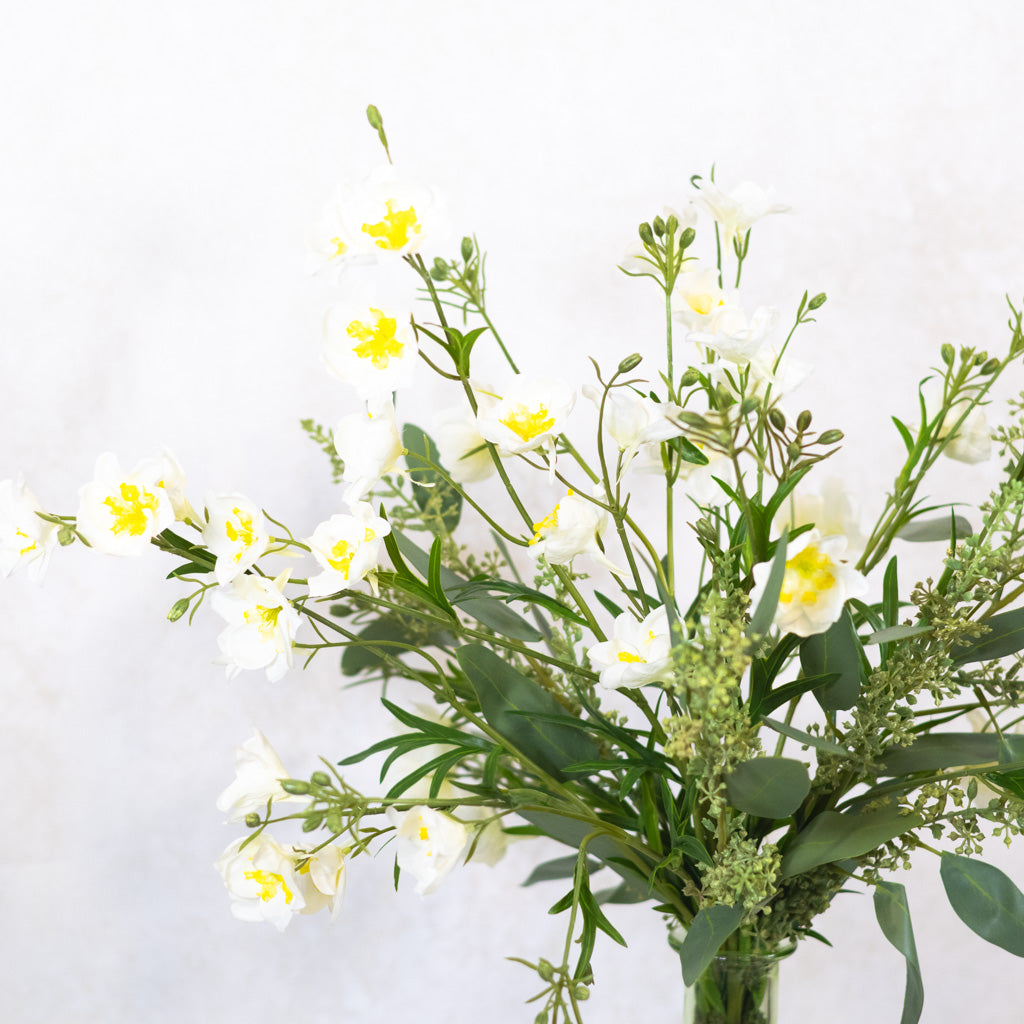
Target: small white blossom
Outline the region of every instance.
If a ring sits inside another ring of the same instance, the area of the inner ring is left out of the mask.
[[[586,653],[594,669],[598,671],[600,685],[610,689],[639,686],[651,682],[669,680],[672,672],[671,639],[666,609],[660,606],[639,622],[631,612],[624,612],[614,620],[611,639],[591,646]]]
[[[761,217],[771,214],[786,212],[791,208],[775,201],[773,189],[766,190],[755,184],[747,181],[741,182],[727,193],[712,181],[704,179],[698,183],[698,194],[694,202],[708,212],[720,226],[723,248],[730,248],[735,238],[745,235],[746,231]]]
[[[317,526],[312,536],[306,541],[322,571],[308,580],[309,594],[314,597],[322,597],[350,588],[378,568],[381,540],[391,532],[390,524],[375,514],[369,503],[359,502],[351,507],[351,514],[337,514]]]
[[[247,498],[239,495],[210,496],[206,502],[207,520],[203,529],[203,541],[216,559],[214,574],[218,584],[227,584],[251,568],[268,547],[271,537],[261,510]]]
[[[816,528],[796,538],[786,553],[786,568],[773,623],[783,632],[806,637],[824,632],[839,619],[847,599],[863,597],[868,591],[867,580],[846,561],[846,537],[838,534],[824,537]],[[754,566],[755,585],[751,593],[751,606],[756,608],[766,589],[772,563],[763,562]]]
[[[399,867],[413,875],[417,883],[415,890],[420,895],[432,893],[459,862],[467,848],[471,837],[470,831],[466,826],[440,811],[424,806],[415,806],[404,812],[388,807],[387,816],[396,831],[396,856]]]
[[[684,272],[677,277],[671,300],[673,318],[685,324],[692,330],[702,329],[709,323],[716,312],[731,302],[726,292],[718,284],[718,273],[716,268],[688,269],[684,263]]]
[[[567,565],[578,555],[589,554],[606,567],[617,573],[622,571],[606,558],[598,542],[608,526],[608,515],[601,507],[569,490],[567,494],[542,521],[534,524],[535,533],[530,541],[529,553],[535,558],[544,557],[551,565]]]
[[[825,480],[819,495],[798,488],[791,492],[780,508],[773,522],[774,529],[780,534],[785,528],[791,531],[797,527],[812,524],[821,536],[842,535],[846,540],[845,556],[854,559],[863,551],[866,539],[861,530],[859,510],[847,493],[842,480],[838,477],[832,476]]]
[[[231,899],[231,911],[236,918],[248,922],[270,921],[282,932],[295,915],[304,911],[306,906],[305,889],[296,872],[294,856],[266,832],[262,832],[242,847],[243,839],[234,840],[214,865],[222,877]]]
[[[335,450],[344,463],[343,479],[350,484],[343,496],[345,503],[351,505],[363,500],[385,474],[395,469],[404,451],[398,431],[393,405],[388,402],[369,408],[366,412],[351,414],[342,418],[334,428],[333,435]]]
[[[453,481],[460,483],[476,482],[487,478],[495,472],[494,461],[478,428],[477,418],[467,404],[444,411],[435,418],[435,438],[441,462],[448,470]]]
[[[777,311],[766,307],[759,307],[749,319],[740,305],[726,304],[716,309],[701,330],[689,332],[686,339],[712,350],[724,359],[739,365],[745,365],[754,358],[777,322]]]
[[[275,580],[250,574],[238,576],[229,585],[216,588],[211,597],[213,609],[227,621],[227,628],[217,637],[221,652],[219,663],[226,665],[228,678],[233,678],[241,670],[265,669],[268,680],[275,681],[281,678],[293,664],[292,643],[301,621],[299,614],[292,606],[281,590],[289,574],[285,572]]]
[[[418,356],[418,347],[411,324],[411,315],[408,310],[387,308],[343,306],[339,305],[331,308],[325,316],[323,354],[327,366],[332,375],[356,389],[362,399],[371,403],[384,401],[393,392],[410,386]]]
[[[216,803],[217,809],[226,814],[229,822],[243,821],[248,813],[265,811],[269,800],[307,803],[310,797],[287,794],[280,786],[280,780],[290,777],[277,754],[262,732],[255,730],[253,736],[243,744],[235,748],[235,762],[236,778],[221,794]]]
[[[992,450],[991,431],[984,409],[977,405],[967,413],[968,404],[967,400],[954,404],[945,417],[937,435],[940,439],[949,436],[955,428],[955,433],[943,450],[943,454],[954,460],[970,464],[976,464],[990,459]],[[957,427],[957,421],[964,416],[963,422]]]
[[[144,551],[153,537],[176,521],[172,499],[162,483],[167,466],[163,459],[144,460],[129,474],[122,471],[115,456],[107,452],[97,460],[94,480],[80,489],[77,528],[93,548],[103,553],[117,555],[138,555]]]
[[[505,391],[492,406],[481,408],[478,414],[478,429],[483,438],[496,444],[501,454],[512,455],[532,451],[542,447],[547,448],[553,460],[555,437],[564,430],[566,421],[575,404],[576,393],[570,386],[559,381],[521,376],[512,379]]]
[[[335,844],[330,844],[309,857],[298,870],[300,880],[308,879],[310,884],[305,893],[306,906],[302,913],[313,913],[325,908],[330,910],[332,920],[337,917],[343,902],[346,883],[346,868],[344,851]]]
[[[36,513],[44,511],[34,495],[20,478],[0,481],[0,574],[5,578],[22,566],[27,566],[27,573],[32,582],[41,582],[51,553],[59,538],[56,525],[40,518]]]
[[[627,467],[641,446],[649,443],[665,441],[681,435],[684,431],[677,418],[682,409],[674,403],[656,401],[648,396],[639,394],[630,387],[618,387],[610,389],[605,400],[603,390],[587,384],[582,393],[600,409],[603,401],[604,405],[603,425],[623,453],[622,458],[623,470]]]

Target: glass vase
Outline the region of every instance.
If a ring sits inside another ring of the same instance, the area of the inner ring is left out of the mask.
[[[769,953],[748,953],[721,951],[694,983],[685,989],[683,1024],[778,1024],[779,963],[794,951],[792,945]]]

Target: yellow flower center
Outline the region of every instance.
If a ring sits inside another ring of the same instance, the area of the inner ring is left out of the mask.
[[[243,552],[255,542],[254,522],[253,517],[245,513],[237,507],[233,507],[232,512],[237,519],[237,527],[229,518],[225,523],[225,532],[229,541],[240,544],[240,548],[233,556],[234,562],[240,562]]]
[[[287,885],[284,878],[281,874],[260,870],[253,870],[244,872],[244,877],[250,881],[254,881],[260,888],[260,900],[264,902],[272,900],[280,891],[284,893],[286,904],[290,904],[294,896]]]
[[[640,656],[626,651],[620,651],[617,656],[618,661],[625,663],[646,663],[646,660]]]
[[[336,259],[343,255],[347,250],[348,246],[338,237],[330,238],[330,243],[335,246],[335,251],[330,255],[329,259]]]
[[[417,220],[415,209],[411,206],[405,210],[393,210],[393,199],[386,201],[387,213],[381,221],[375,224],[364,223],[361,230],[371,237],[379,248],[392,251],[400,249],[408,244],[414,236],[419,235],[422,229]]]
[[[420,826],[418,833],[418,837],[421,841],[425,842],[429,841],[429,832],[427,826]]]
[[[836,567],[830,557],[812,544],[808,546],[786,563],[787,571],[780,597],[780,602],[788,604],[796,597],[804,604],[817,604],[818,594],[833,587],[836,581],[834,571]]]
[[[687,302],[691,309],[693,311],[700,315],[707,315],[713,307],[714,303],[711,295],[706,293],[694,294],[687,296]]]
[[[531,441],[551,429],[555,423],[555,418],[548,413],[546,407],[542,402],[536,411],[532,411],[525,406],[519,405],[513,408],[500,422],[525,442]]]
[[[361,359],[369,359],[376,369],[386,369],[391,357],[401,357],[404,350],[404,344],[396,338],[397,321],[393,318],[385,317],[380,310],[371,308],[370,312],[376,319],[372,322],[353,320],[347,327],[348,336],[360,342],[352,350]]]
[[[26,533],[19,529],[15,529],[15,536],[23,538],[30,541],[30,543],[19,551],[19,557],[23,556],[35,549],[37,546],[36,542]]]
[[[345,540],[340,540],[331,548],[331,555],[328,559],[328,563],[332,569],[340,573],[347,579],[349,578],[350,568],[356,549]]]
[[[272,637],[277,627],[278,618],[282,609],[281,606],[268,607],[257,605],[254,609],[248,610],[243,614],[248,624],[257,626],[261,635],[266,638]]]
[[[541,541],[545,532],[557,530],[558,526],[558,516],[560,505],[556,505],[552,512],[541,521],[533,524],[535,534],[528,544],[533,545]]]
[[[111,495],[102,501],[109,508],[114,521],[111,531],[116,535],[126,533],[132,536],[139,536],[145,532],[148,521],[147,513],[156,513],[158,500],[155,494],[141,489],[136,485],[122,482],[119,489],[120,498]]]

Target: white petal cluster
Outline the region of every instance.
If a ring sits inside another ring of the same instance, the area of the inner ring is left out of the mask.
[[[281,678],[293,664],[292,643],[302,620],[282,591],[288,572],[274,580],[251,574],[239,575],[229,585],[218,587],[212,594],[212,607],[229,623],[218,639],[221,655],[219,662],[225,665],[228,678],[232,678],[242,670],[265,669],[268,680],[275,681]]]
[[[749,318],[740,305],[729,303],[718,307],[709,317],[707,322],[700,330],[689,332],[687,339],[715,352],[724,359],[739,365],[746,365],[760,350],[777,321],[777,311],[767,307],[759,307]]]
[[[824,481],[819,495],[798,488],[793,491],[780,508],[773,522],[774,529],[779,533],[786,529],[792,532],[795,528],[806,525],[813,525],[822,536],[841,535],[846,539],[845,558],[855,560],[863,550],[866,540],[861,530],[859,510],[848,494],[840,477],[831,476]]]
[[[176,521],[174,505],[163,482],[168,466],[163,459],[144,460],[130,473],[123,473],[115,455],[107,453],[97,459],[94,480],[80,488],[76,527],[93,548],[103,553],[115,555],[140,555],[152,538]]]
[[[333,431],[334,445],[337,453],[344,463],[344,480],[350,484],[343,496],[344,502],[349,505],[362,501],[385,474],[394,470],[404,451],[398,431],[393,404],[389,401],[375,406],[368,407],[366,411],[347,415],[338,422]]]
[[[846,557],[847,539],[841,534],[824,536],[815,528],[796,539],[787,551],[786,569],[773,623],[783,632],[806,637],[824,632],[840,618],[846,599],[863,597],[869,588],[866,579],[851,566]],[[755,585],[751,593],[751,606],[756,608],[766,589],[772,564],[765,562],[754,566]]]
[[[496,444],[501,455],[514,455],[545,447],[553,451],[556,436],[564,430],[566,421],[575,404],[576,391],[567,384],[550,379],[521,375],[512,379],[505,390],[491,406],[481,407],[478,416],[478,429],[483,438]]]
[[[419,895],[435,892],[444,879],[461,860],[469,844],[471,833],[469,828],[443,812],[424,806],[415,806],[406,811],[399,811],[392,807],[387,809],[387,816],[396,831],[396,856],[399,867],[413,875],[417,882],[415,890]]]
[[[322,571],[308,580],[309,594],[314,597],[322,597],[350,588],[373,572],[378,566],[382,541],[391,531],[390,523],[375,514],[369,503],[359,502],[352,506],[350,514],[337,514],[317,526],[312,536],[306,542]]]
[[[730,297],[718,284],[718,273],[716,268],[695,268],[689,271],[684,263],[684,272],[678,276],[671,298],[671,305],[673,318],[683,323],[692,330],[702,330],[711,320],[717,311],[730,303]]]
[[[248,571],[265,552],[271,539],[262,511],[250,500],[239,494],[208,497],[206,503],[207,520],[203,529],[203,541],[216,560],[214,574],[218,583],[224,585]]]
[[[642,445],[657,443],[679,436],[684,432],[677,418],[682,409],[674,403],[656,401],[648,396],[640,394],[631,387],[618,387],[610,389],[605,398],[603,389],[599,389],[587,384],[582,391],[599,409],[604,405],[603,425],[623,454],[623,468],[626,469]]]
[[[27,575],[35,582],[41,582],[58,536],[56,526],[40,518],[37,513],[44,511],[35,496],[27,487],[22,478],[0,481],[0,575],[5,578],[22,566],[27,567]]]
[[[269,800],[308,803],[309,797],[288,794],[280,787],[280,780],[290,777],[277,754],[262,732],[255,730],[253,736],[243,744],[235,748],[235,779],[221,794],[216,802],[217,809],[226,814],[228,822],[241,822],[250,812],[264,812]]]
[[[986,461],[990,458],[992,449],[991,430],[984,409],[977,405],[967,413],[969,403],[965,400],[953,405],[946,415],[938,432],[938,438],[945,438],[955,430],[952,438],[943,449],[943,454],[954,460],[970,464],[975,464]],[[956,426],[962,416],[963,422]]]
[[[393,392],[411,386],[418,355],[418,346],[411,324],[410,310],[372,306],[336,305],[329,310],[324,319],[323,355],[328,369],[333,376],[355,388],[364,402],[381,403]]]
[[[598,505],[569,490],[567,494],[542,521],[534,524],[535,533],[530,541],[529,553],[535,558],[544,557],[551,565],[566,565],[579,555],[590,554],[607,567],[619,571],[604,555],[599,542],[608,524],[608,514]]]
[[[441,461],[456,483],[476,482],[487,478],[495,472],[494,462],[478,427],[477,418],[467,404],[443,411],[435,419],[435,439]]]
[[[587,654],[590,663],[599,674],[599,684],[610,689],[639,686],[648,683],[669,680],[672,672],[671,639],[667,613],[661,606],[640,620],[627,610],[614,620],[611,639],[589,647]]]
[[[773,189],[766,190],[751,182],[743,181],[727,192],[710,180],[701,180],[698,185],[698,194],[693,202],[708,212],[718,224],[721,232],[723,247],[729,248],[736,237],[741,236],[761,217],[771,214],[786,212],[790,209],[787,205],[776,202]]]

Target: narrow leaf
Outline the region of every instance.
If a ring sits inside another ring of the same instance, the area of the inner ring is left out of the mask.
[[[951,650],[954,660],[954,665],[959,666],[972,662],[992,660],[1014,654],[1024,648],[1024,607],[1012,611],[993,615],[981,621],[990,629],[986,634],[963,645],[958,645]]]
[[[891,746],[884,751],[879,766],[879,776],[897,777],[925,771],[930,772],[939,771],[958,766],[976,765],[997,761],[999,756],[998,737],[995,733],[933,732],[920,736],[909,746]]]
[[[921,1015],[923,1004],[923,984],[905,888],[899,884],[879,881],[875,886],[874,905],[876,917],[885,937],[906,958],[906,979],[903,1009],[900,1024],[917,1024]]]
[[[776,544],[776,549],[765,590],[751,619],[747,631],[748,635],[760,635],[766,633],[771,625],[778,607],[779,599],[786,569],[786,552],[788,535],[785,530]]]
[[[898,531],[896,536],[901,539],[912,542],[925,542],[940,541],[949,542],[955,531],[955,536],[964,537],[972,534],[973,528],[968,520],[962,516],[951,514],[948,516],[925,520],[918,519],[911,522]]]
[[[836,756],[849,757],[849,752],[836,742],[809,733],[782,722],[765,716],[761,718],[761,722],[777,732],[787,737],[798,741],[803,744]]]

